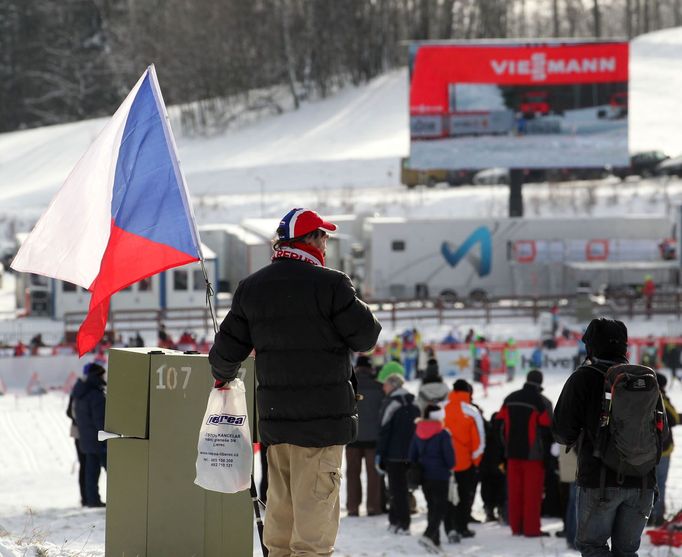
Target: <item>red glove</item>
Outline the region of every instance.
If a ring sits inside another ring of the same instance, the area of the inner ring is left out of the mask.
[[[224,381],[218,380],[216,379],[214,383],[214,388],[221,390],[229,390],[230,388],[229,384]]]

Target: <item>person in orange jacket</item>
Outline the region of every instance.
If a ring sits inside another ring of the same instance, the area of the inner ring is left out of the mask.
[[[458,491],[459,499],[457,506],[449,504],[448,510],[444,524],[450,543],[456,543],[460,537],[471,537],[476,534],[468,528],[469,519],[477,482],[477,467],[480,463],[485,447],[484,423],[480,413],[471,403],[472,386],[465,379],[459,379],[454,382],[453,391],[449,394],[447,403],[445,407],[445,426],[451,434],[456,457],[456,464],[454,468]]]

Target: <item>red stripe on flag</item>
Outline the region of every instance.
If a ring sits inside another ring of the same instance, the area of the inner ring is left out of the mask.
[[[169,246],[152,241],[119,228],[113,221],[108,245],[103,257],[99,274],[89,289],[92,293],[88,314],[81,325],[77,337],[78,352],[81,357],[95,347],[104,334],[108,315],[110,298],[113,294],[134,283],[165,270],[199,260],[197,257],[177,250]]]

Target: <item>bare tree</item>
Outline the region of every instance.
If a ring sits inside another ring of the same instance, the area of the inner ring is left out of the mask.
[[[283,49],[286,67],[287,82],[293,99],[295,109],[298,109],[300,105],[296,87],[296,82],[295,61],[290,32],[290,8],[288,0],[281,0],[279,7],[279,14],[281,22]]]
[[[593,5],[592,9],[593,15],[593,36],[597,38],[602,36],[601,11],[600,9],[599,0],[593,0]]]
[[[558,38],[561,34],[560,25],[559,0],[552,0],[552,12],[553,32],[553,36]]]

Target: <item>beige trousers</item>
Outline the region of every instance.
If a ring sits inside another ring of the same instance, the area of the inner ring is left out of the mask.
[[[268,475],[267,508],[264,523],[264,542],[269,551],[270,557],[299,557],[332,555],[340,521],[340,510],[339,495],[343,446],[338,445],[321,448],[309,448],[286,444],[270,445],[267,451]]]

